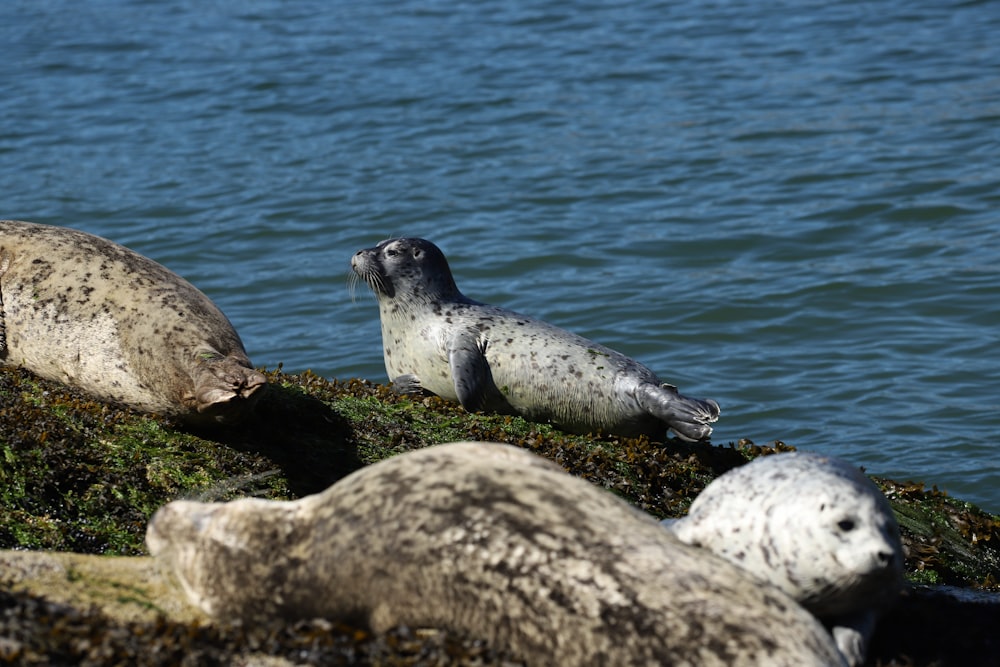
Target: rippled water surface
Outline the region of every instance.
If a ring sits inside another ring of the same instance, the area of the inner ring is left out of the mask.
[[[773,440],[842,456],[880,474],[925,480],[1000,512],[1000,46],[1000,5],[987,2],[553,2],[374,2],[7,0],[0,6],[0,193],[0,216],[78,227],[128,245],[184,275],[214,299],[235,323],[257,365],[385,381],[375,303],[364,287],[348,288],[350,255],[389,235],[427,236],[444,249],[466,294],[544,318],[635,356],[690,394],[714,397],[724,409],[714,440]]]

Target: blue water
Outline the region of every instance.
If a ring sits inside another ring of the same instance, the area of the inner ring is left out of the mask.
[[[988,2],[558,2],[551,0],[464,3],[448,2],[5,0],[0,6],[0,216],[78,227],[119,241],[171,267],[208,293],[234,321],[257,365],[385,381],[375,303],[363,286],[350,290],[347,265],[353,252],[390,235],[425,236],[443,247],[466,294],[552,321],[638,358],[691,395],[711,396],[724,406],[714,442],[750,437],[840,455],[880,475],[921,479],[1000,513],[1000,45],[1000,5]]]

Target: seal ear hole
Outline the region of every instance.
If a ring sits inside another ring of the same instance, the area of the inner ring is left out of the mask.
[[[856,523],[853,519],[845,518],[838,521],[837,525],[842,531],[846,532],[850,532],[856,527]]]
[[[417,258],[421,256],[422,252],[423,251],[419,248],[414,247],[412,250],[412,254],[414,258]]]

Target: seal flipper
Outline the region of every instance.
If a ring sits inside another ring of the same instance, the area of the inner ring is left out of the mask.
[[[238,358],[223,355],[212,350],[198,353],[199,364],[192,378],[194,385],[194,397],[198,414],[208,420],[226,423],[232,423],[241,419],[253,408],[266,386],[266,377]]]
[[[3,306],[3,277],[9,269],[12,259],[10,252],[5,249],[0,249],[0,358],[6,357],[8,348],[6,339],[5,312]]]
[[[665,422],[682,439],[694,441],[706,439],[711,435],[713,428],[708,425],[718,419],[720,412],[718,403],[710,399],[695,399],[681,395],[675,386],[667,384],[656,385],[650,384],[643,384],[636,389],[636,398],[640,406],[652,415]]]
[[[411,395],[425,393],[423,387],[419,378],[413,374],[403,374],[391,379],[394,393],[402,395]]]
[[[467,329],[455,335],[452,339],[448,352],[450,369],[458,399],[465,410],[472,412],[481,410],[485,407],[490,390],[493,385],[491,372],[485,354],[485,344],[479,341],[480,331],[476,329]]]
[[[854,614],[832,620],[820,618],[830,631],[838,648],[850,667],[859,667],[863,664],[871,638],[874,634],[878,615],[875,610],[867,609]]]

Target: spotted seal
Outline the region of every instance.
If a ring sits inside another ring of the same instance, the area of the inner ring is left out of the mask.
[[[394,457],[354,472],[321,493],[291,502],[246,498],[226,503],[172,502],[157,510],[147,528],[147,547],[197,606],[218,619],[253,621],[323,617],[365,624],[379,633],[398,625],[441,628],[486,641],[533,664],[628,665],[842,665],[832,638],[815,618],[778,589],[758,582],[727,561],[680,542],[653,519],[614,496],[521,449],[507,445],[464,442],[435,446]]]
[[[897,522],[885,496],[858,468],[842,460],[814,453],[793,452],[763,457],[728,472],[711,482],[692,504],[688,516],[667,526],[683,542],[706,549],[745,569],[755,577],[782,589],[829,626],[850,665],[861,664],[879,612],[895,598],[902,585],[903,551]]]
[[[99,398],[123,403],[145,411],[178,417],[193,422],[236,421],[251,408],[265,385],[265,376],[253,369],[237,333],[222,312],[194,286],[161,265],[122,246],[94,235],[67,228],[7,220],[0,222],[0,365],[24,367],[40,376],[75,386]]]
[[[467,298],[458,290],[445,256],[435,244],[415,237],[385,240],[374,247],[358,251],[352,258],[352,269],[374,290],[379,304],[386,370],[390,379],[402,393],[424,389],[449,400],[457,400],[466,410],[516,414],[535,421],[551,421],[563,429],[575,433],[601,432],[626,436],[646,435],[661,439],[668,427],[685,440],[707,439],[721,410],[715,401],[688,398],[660,380],[649,368],[620,353],[542,321]]]

